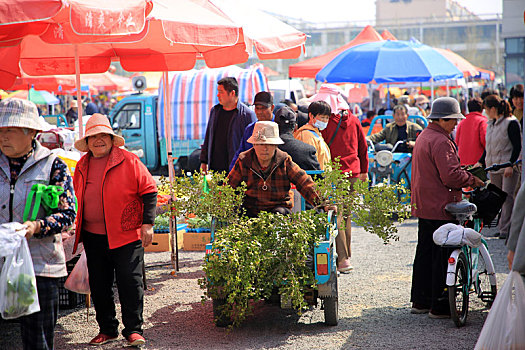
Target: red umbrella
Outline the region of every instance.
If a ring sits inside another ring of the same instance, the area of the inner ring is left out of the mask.
[[[148,0],[116,0],[110,1],[98,0],[38,0],[0,0],[0,46],[4,47],[0,52],[0,57],[4,58],[0,66],[0,87],[9,88],[14,82],[15,76],[20,76],[19,63],[25,50],[35,50],[39,48],[26,45],[25,41],[38,37],[49,38],[57,37],[68,43],[79,43],[99,40],[105,37],[117,38],[124,35],[135,34],[145,31],[146,15],[151,11],[152,3]],[[60,69],[56,71],[51,71],[39,75],[61,73],[65,72]],[[73,69],[69,74],[75,73]],[[57,61],[52,65],[57,66]]]
[[[465,76],[471,75],[472,76],[476,76],[479,72],[477,68],[468,61],[461,56],[452,51],[448,49],[434,48],[436,50],[442,55],[449,61],[455,65]]]
[[[323,55],[300,62],[289,66],[289,78],[315,78],[316,74],[338,55],[348,48],[368,42],[377,41],[383,41],[383,39],[377,31],[372,26],[368,25],[352,40],[348,43],[338,48]]]

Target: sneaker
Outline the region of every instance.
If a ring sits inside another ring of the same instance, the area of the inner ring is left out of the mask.
[[[105,334],[99,333],[97,336],[92,339],[89,343],[91,345],[96,345],[96,346],[105,344],[106,343],[117,340],[117,337],[112,337]]]
[[[412,306],[411,310],[411,314],[425,314],[429,312],[430,310],[430,308],[424,305],[417,303],[413,303]]]
[[[342,273],[350,271],[354,268],[353,267],[350,262],[350,259],[345,259],[342,263],[338,264],[337,272],[338,271]]]
[[[436,319],[448,319],[452,316],[450,316],[450,311],[445,312],[441,312],[432,310],[430,310],[428,314],[429,318]]]
[[[145,344],[145,338],[141,335],[137,333],[132,333],[127,337],[128,345],[131,346],[139,346]]]

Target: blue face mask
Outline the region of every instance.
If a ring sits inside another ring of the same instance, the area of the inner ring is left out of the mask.
[[[316,120],[313,125],[321,131],[323,130],[327,127],[328,123],[327,122],[323,122],[319,120]]]

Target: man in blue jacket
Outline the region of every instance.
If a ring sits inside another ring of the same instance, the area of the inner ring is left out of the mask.
[[[219,172],[222,171],[228,172],[230,164],[236,152],[243,135],[245,128],[251,123],[256,121],[255,113],[245,105],[238,100],[238,85],[237,80],[233,77],[226,77],[218,80],[218,94],[219,104],[215,105],[211,110],[204,141],[200,155],[201,169],[204,172],[211,170]]]

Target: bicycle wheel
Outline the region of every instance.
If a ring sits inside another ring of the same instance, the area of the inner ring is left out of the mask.
[[[476,291],[478,296],[486,305],[489,309],[493,303],[497,293],[497,286],[491,284],[488,272],[487,265],[481,253],[478,256],[478,274],[476,282],[475,280]]]
[[[449,295],[449,302],[452,320],[453,320],[457,327],[465,326],[468,312],[469,297],[468,274],[468,264],[465,256],[463,252],[458,255],[455,276],[455,284],[448,287]]]

